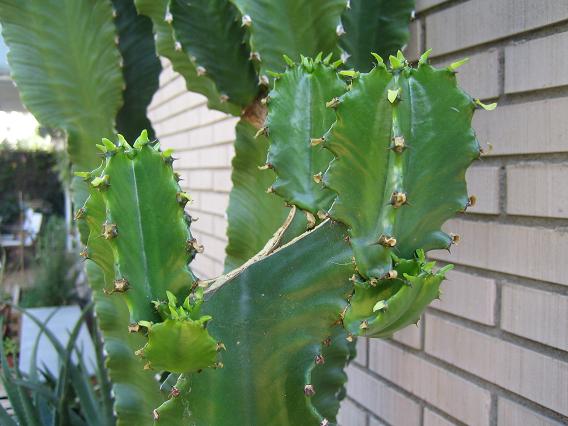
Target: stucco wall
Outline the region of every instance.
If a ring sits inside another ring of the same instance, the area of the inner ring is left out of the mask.
[[[500,102],[496,112],[478,112],[474,123],[481,144],[494,147],[469,173],[470,192],[479,198],[475,207],[446,225],[447,230],[461,235],[462,241],[450,254],[435,252],[434,257],[458,265],[443,286],[443,299],[428,310],[419,326],[400,331],[392,341],[360,340],[357,360],[349,369],[348,398],[342,406],[341,421],[344,426],[409,425],[441,426],[455,424],[488,425],[551,425],[568,423],[568,186],[568,0],[417,0],[417,11],[407,56],[414,58],[425,48],[433,48],[432,61],[439,65],[470,56],[470,62],[460,70],[460,79],[469,93],[484,100]],[[195,201],[189,210],[201,219],[192,227],[206,249],[194,264],[195,271],[208,278],[221,272],[224,255],[226,220],[235,119],[207,109],[203,97],[186,92],[183,80],[167,66],[161,75],[161,88],[150,107],[150,115],[163,146],[175,148],[179,159],[175,165]]]

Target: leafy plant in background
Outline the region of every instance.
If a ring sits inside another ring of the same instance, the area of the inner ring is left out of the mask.
[[[427,53],[413,69],[398,50],[408,39],[407,25],[414,2],[262,0],[135,0],[138,11],[152,20],[157,52],[170,60],[175,70],[184,76],[188,89],[206,95],[210,107],[239,116],[230,202],[226,274],[209,282],[197,279],[187,265],[202,248],[188,230],[192,219],[182,209],[191,198],[178,185],[170,150],[162,152],[144,131],[131,146],[123,136],[99,144],[105,161],[97,170],[74,161],[83,157],[68,130],[71,159],[82,169],[83,188],[89,187],[89,198],[77,214],[86,248],[83,252],[106,349],[115,398],[114,406],[119,424],[198,425],[262,424],[281,425],[325,425],[334,423],[346,378],[343,368],[354,354],[353,342],[356,336],[385,337],[418,320],[423,309],[435,298],[447,267],[436,271],[424,252],[449,246],[456,238],[441,231],[441,224],[473,202],[468,196],[464,178],[467,167],[480,153],[470,121],[477,103],[457,87],[454,73],[459,63],[438,71],[427,64]],[[0,10],[15,79],[26,99],[49,102],[19,75],[18,59],[26,54],[21,31],[32,8],[9,0],[0,0]],[[108,126],[113,122],[108,103],[117,96],[98,90],[90,104],[100,108]],[[99,24],[109,31],[110,3],[96,0]],[[79,125],[85,140],[105,132],[106,126]],[[90,33],[84,36],[104,53],[109,41]],[[77,101],[72,111],[56,108],[64,123],[82,109]],[[153,373],[172,372],[159,389]],[[106,78],[114,74],[102,68],[85,72]],[[82,1],[72,10],[80,17],[88,12]],[[48,1],[42,12],[59,20]],[[101,29],[94,25],[86,27],[69,20],[69,28]],[[97,64],[115,64],[112,57]]]
[[[24,310],[23,314],[29,316],[38,326],[40,330],[31,354],[32,363],[29,372],[25,375],[17,366],[13,367],[9,365],[5,346],[0,353],[1,365],[0,378],[9,399],[14,415],[10,415],[3,406],[0,406],[0,423],[5,426],[24,425],[28,426],[53,425],[72,425],[109,426],[114,424],[110,394],[110,384],[106,376],[102,351],[102,346],[97,339],[92,339],[97,350],[97,364],[93,378],[85,365],[80,349],[76,347],[77,338],[91,308],[88,306],[70,332],[67,344],[63,346],[56,336],[41,322]],[[60,361],[57,375],[37,363],[38,342],[43,333],[55,349]]]
[[[67,236],[65,222],[57,216],[51,216],[41,233],[38,243],[37,258],[34,269],[34,276],[31,288],[24,291],[20,305],[28,308],[42,306],[57,306],[66,305],[73,301],[75,297],[74,288],[80,272],[77,264],[79,260],[77,254],[66,252],[66,240]]]

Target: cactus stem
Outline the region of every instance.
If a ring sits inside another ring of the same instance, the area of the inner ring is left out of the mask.
[[[396,238],[384,234],[380,236],[378,240],[378,244],[388,248],[391,248],[395,246],[397,242]]]
[[[316,365],[321,365],[325,364],[325,357],[321,354],[319,354],[314,357],[314,361]]]
[[[118,236],[118,232],[116,224],[106,222],[103,224],[102,235],[106,240],[110,240]]]
[[[311,384],[306,384],[304,387],[304,394],[309,397],[311,397],[315,395],[315,389],[313,385]]]

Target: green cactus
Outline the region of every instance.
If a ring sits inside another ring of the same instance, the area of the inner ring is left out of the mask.
[[[428,250],[448,248],[454,238],[441,231],[442,223],[469,205],[464,171],[480,153],[470,122],[477,103],[456,86],[455,65],[440,70],[427,65],[427,52],[413,68],[398,49],[407,41],[412,0],[393,4],[379,0],[298,1],[238,0],[193,1],[181,0],[134,0],[137,11],[151,19],[158,51],[184,78],[188,89],[206,96],[209,107],[240,116],[233,165],[233,190],[230,196],[226,274],[210,281],[199,280],[187,266],[202,248],[190,232],[191,217],[183,210],[191,198],[181,190],[172,167],[173,156],[144,132],[130,146],[123,136],[113,137],[115,127],[131,140],[148,122],[143,113],[156,84],[145,80],[156,73],[156,58],[149,52],[147,19],[134,26],[132,2],[115,1],[117,30],[111,24],[111,0],[77,1],[76,15],[92,17],[103,29],[82,41],[71,38],[82,21],[71,15],[68,27],[49,52],[30,57],[20,29],[49,17],[55,22],[54,2],[0,0],[0,17],[11,52],[10,61],[25,102],[42,122],[68,130],[71,160],[84,171],[76,181],[89,193],[76,198],[78,220],[100,327],[104,335],[118,425],[327,425],[334,424],[347,377],[343,369],[353,356],[356,336],[387,337],[419,319],[423,310],[436,297],[449,265],[437,270],[424,256]],[[26,61],[42,74],[52,73],[74,83],[69,99],[59,97],[60,85],[49,86],[39,95]],[[70,60],[62,64],[54,52],[70,40],[78,44]],[[106,68],[98,68],[84,55],[86,44],[94,42]],[[104,163],[98,167],[93,138],[101,133],[110,137],[99,144]],[[160,388],[155,373],[171,373]],[[91,80],[103,82],[104,91],[94,91]],[[43,37],[40,25],[31,32],[36,39]],[[133,48],[134,40],[143,40],[144,49]],[[120,72],[120,56],[130,71]],[[121,95],[129,104],[119,112]]]

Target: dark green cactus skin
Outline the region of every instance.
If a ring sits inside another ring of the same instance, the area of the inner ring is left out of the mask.
[[[267,75],[268,71],[279,72],[283,70],[282,53],[286,54],[294,60],[300,60],[300,55],[314,56],[321,52],[331,52],[336,49],[337,39],[336,29],[340,22],[340,15],[346,8],[346,0],[312,0],[308,1],[298,0],[229,0],[237,6],[243,18],[243,23],[248,30],[250,51],[258,53],[259,57],[258,63],[260,76]]]
[[[339,38],[339,44],[346,57],[345,65],[349,68],[353,68],[361,72],[368,72],[374,66],[370,52],[375,52],[384,58],[395,54],[400,48],[406,44],[409,38],[409,29],[408,25],[414,6],[415,0],[398,0],[394,2],[390,0],[349,0],[349,6],[342,15],[342,21],[345,34]]]
[[[207,74],[203,75],[198,75],[196,65],[182,48],[180,43],[176,45],[176,41],[171,23],[164,19],[168,10],[169,0],[135,0],[135,4],[139,13],[148,17],[152,20],[156,41],[156,50],[158,54],[166,58],[171,62],[174,69],[184,77],[186,84],[188,90],[199,93],[207,97],[209,108],[215,109],[221,111],[234,115],[240,114],[241,107],[229,101],[221,100],[221,96],[215,84]]]
[[[122,69],[125,86],[123,93],[123,104],[116,117],[116,130],[125,136],[126,140],[134,140],[140,133],[142,129],[147,129],[150,138],[154,138],[154,132],[150,121],[146,115],[146,109],[159,86],[159,75],[162,69],[160,61],[156,54],[151,20],[147,17],[138,14],[132,0],[113,0],[113,5],[116,15],[115,20],[118,36],[118,45],[123,61]]]
[[[266,160],[268,141],[264,135],[255,136],[257,129],[249,122],[241,120],[236,127],[235,156],[232,163],[232,180],[234,187],[230,194],[229,205],[227,210],[228,222],[227,234],[229,241],[226,251],[225,270],[229,271],[240,266],[262,249],[265,244],[284,221],[289,212],[282,200],[275,196],[266,193],[266,189],[271,185],[275,177],[274,173],[270,170],[264,171],[259,170]]]
[[[339,77],[334,67],[325,64],[320,60],[314,61],[306,58],[298,65],[291,68],[275,81],[274,89],[269,93],[269,111],[266,123],[268,129],[270,144],[267,161],[267,165],[275,171],[277,178],[272,185],[272,190],[288,202],[315,215],[320,211],[327,211],[335,197],[335,192],[324,188],[316,181],[325,171],[333,156],[328,150],[315,149],[309,144],[312,139],[321,137],[335,121],[335,112],[326,106],[326,102],[343,94],[346,90],[346,85]]]
[[[251,103],[258,91],[257,81],[253,65],[249,58],[250,54],[248,48],[243,42],[245,34],[238,19],[238,10],[227,0],[170,0],[169,8],[173,19],[172,24],[177,39],[186,53],[195,58],[195,62],[198,67],[202,67],[205,73],[210,75],[217,85],[221,94],[227,96],[227,100],[244,107]]]

